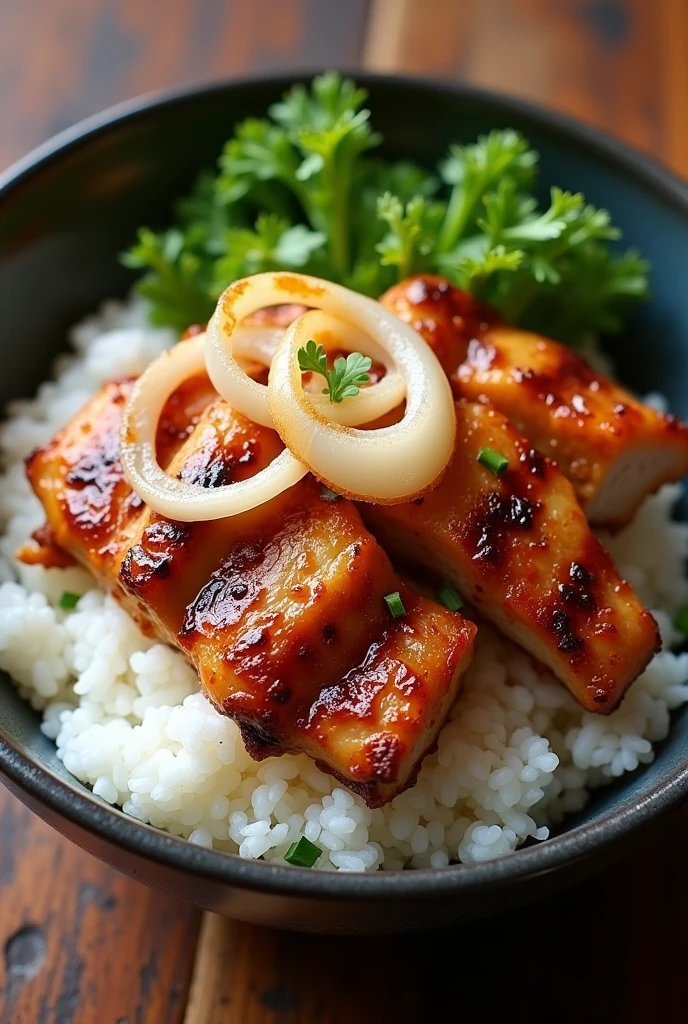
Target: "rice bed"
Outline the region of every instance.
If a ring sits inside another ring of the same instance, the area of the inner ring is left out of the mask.
[[[120,805],[127,814],[195,843],[249,858],[280,860],[292,842],[304,835],[324,850],[315,870],[372,871],[378,869],[423,868],[490,859],[514,850],[528,838],[547,839],[549,827],[585,804],[591,789],[653,760],[653,745],[668,734],[671,710],[688,701],[688,654],[670,650],[681,639],[671,625],[672,615],[688,598],[683,568],[688,549],[688,526],[670,521],[678,487],[668,487],[645,503],[633,524],[615,538],[603,537],[621,570],[659,621],[665,647],[630,689],[620,709],[606,718],[585,713],[558,683],[517,648],[488,628],[480,628],[474,659],[434,753],[426,758],[416,785],[381,809],[371,810],[303,756],[285,756],[256,763],[248,756],[235,723],[217,713],[201,694],[197,676],[179,652],[143,637],[129,616],[80,569],[46,569],[16,564],[13,554],[45,517],[24,476],[23,457],[62,426],[106,379],[136,373],[176,339],[170,332],[149,327],[144,302],[106,303],[98,315],[77,326],[71,333],[72,354],[58,359],[53,380],[42,385],[35,400],[14,402],[0,431],[4,473],[0,493],[0,664],[43,718],[42,727],[67,769],[107,803]],[[65,590],[83,594],[73,612],[59,609],[56,602]]]

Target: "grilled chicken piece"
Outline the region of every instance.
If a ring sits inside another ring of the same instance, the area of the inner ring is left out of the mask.
[[[572,483],[591,523],[617,529],[632,518],[643,499],[664,483],[688,473],[688,427],[672,416],[664,415],[644,405],[605,376],[594,371],[571,349],[535,334],[502,325],[495,314],[441,278],[423,276],[407,280],[389,290],[381,299],[382,304],[415,327],[433,348],[450,378],[456,394],[476,401],[485,398],[542,452],[554,460]]]
[[[472,605],[553,672],[586,710],[607,713],[617,706],[627,686],[640,674],[659,645],[658,628],[650,613],[643,608],[629,584],[620,579],[610,557],[591,533],[570,483],[556,467],[521,438],[502,415],[484,403],[457,402],[457,440],[453,460],[438,487],[417,501],[397,506],[361,505],[364,519],[386,548],[413,560],[454,582]],[[477,461],[482,448],[491,448],[508,459],[508,468],[500,477]]]
[[[237,720],[249,751],[255,759],[287,752],[307,752],[323,768],[377,807],[413,782],[423,756],[433,745],[470,658],[475,625],[421,597],[399,582],[384,552],[364,527],[352,502],[327,500],[312,476],[250,513],[215,522],[186,524],[171,521],[149,511],[127,486],[118,458],[118,429],[130,382],[109,383],[55,439],[28,459],[28,475],[45,508],[55,542],[89,567],[124,602],[147,631],[181,648],[197,668],[205,693],[218,709]],[[206,379],[187,382],[164,411],[158,436],[159,456],[170,472],[206,487],[252,476],[275,456],[282,446],[274,431],[255,425],[213,396]],[[385,605],[384,594],[400,590],[408,614],[395,621]]]

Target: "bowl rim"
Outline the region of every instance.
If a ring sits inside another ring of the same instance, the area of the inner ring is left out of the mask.
[[[208,882],[272,894],[339,899],[363,898],[383,902],[396,899],[453,896],[470,891],[471,895],[519,881],[587,859],[604,848],[611,848],[679,805],[688,795],[688,759],[644,794],[540,844],[489,861],[448,866],[444,869],[364,873],[305,870],[271,862],[254,861],[196,846],[127,815],[94,796],[83,784],[61,777],[38,756],[32,759],[4,729],[0,729],[0,772],[18,789],[79,827],[124,850],[180,872],[192,874]],[[383,84],[429,97],[441,94],[474,101],[533,122],[635,180],[688,219],[688,184],[650,157],[594,127],[534,103],[489,90],[429,77],[394,75],[342,69],[363,86]],[[285,90],[295,82],[309,81],[318,71],[304,69],[231,78],[152,92],[110,107],[75,124],[46,141],[0,173],[0,204],[35,173],[120,125],[210,96],[266,85]]]

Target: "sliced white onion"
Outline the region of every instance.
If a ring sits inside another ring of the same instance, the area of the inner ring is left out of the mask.
[[[318,301],[320,306],[348,319],[385,348],[403,374],[406,384],[406,406],[403,418],[394,425],[372,430],[358,430],[327,420],[303,392],[297,354],[309,338],[309,313],[304,314],[288,327],[274,356],[268,381],[268,394],[274,425],[287,446],[319,479],[338,492],[359,500],[393,504],[410,500],[428,490],[441,476],[453,453],[456,425],[452,394],[448,380],[434,354],[414,330],[372,300],[345,290],[336,285],[322,282],[325,287]],[[362,391],[351,406],[356,405],[362,397]]]
[[[136,382],[124,411],[121,439],[122,466],[134,490],[153,510],[178,521],[212,520],[245,512],[268,501],[300,480],[309,470],[335,490],[360,500],[388,503],[404,502],[424,492],[439,479],[453,452],[456,423],[450,386],[438,360],[417,333],[374,301],[329,282],[293,273],[259,274],[230,286],[222,297],[206,333],[176,346],[157,359]],[[185,483],[167,474],[157,461],[155,444],[158,422],[167,400],[182,382],[205,369],[220,394],[234,407],[262,426],[275,427],[288,447],[267,467],[248,480],[213,489]],[[297,353],[312,336],[327,347],[363,351],[386,368],[385,378],[361,390],[355,401],[333,403],[325,395],[304,391]],[[296,301],[313,308],[291,324],[274,348],[280,326],[242,324],[256,310]],[[272,363],[267,388],[248,377],[236,358]],[[368,430],[353,429],[398,408],[405,396],[407,402],[402,420],[392,426]]]
[[[351,344],[377,360],[381,350],[391,353],[383,343],[376,347],[373,335],[373,352],[364,348],[367,339],[372,333],[347,314],[352,300],[358,298],[353,292],[325,281],[303,275],[274,272],[260,274],[235,282],[222,295],[207,328],[205,350],[207,372],[215,388],[233,407],[264,426],[273,426],[266,387],[249,377],[235,357],[249,357],[250,333],[260,325],[242,325],[243,320],[258,310],[281,304],[299,302],[332,314],[344,323],[317,321],[318,329],[336,335],[334,344],[343,348]],[[361,425],[389,412],[403,400],[405,388],[401,375],[389,359],[382,356],[388,371],[381,381],[362,390],[355,403],[334,404],[322,395],[311,395],[315,405],[333,421],[346,425]],[[372,306],[377,306],[374,300],[364,300]],[[239,341],[239,348],[235,349],[235,336]],[[365,393],[364,402],[358,404]]]
[[[343,425],[356,426],[371,422],[383,416],[401,404],[405,396],[404,381],[386,350],[341,318],[314,310],[309,313],[309,337],[326,350],[336,349],[348,352],[356,351],[370,357],[372,361],[385,366],[385,376],[373,385],[362,387],[355,403],[344,402],[339,404],[332,403],[328,396],[322,394],[324,379],[316,374],[311,382],[304,387],[316,409],[328,418]],[[267,324],[250,324],[242,323],[235,328],[231,336],[232,353],[243,373],[247,373],[252,362],[269,367],[286,327]]]
[[[349,352],[356,351],[368,356],[375,362],[385,366],[385,376],[375,384],[362,386],[355,401],[331,402],[329,396],[321,393],[326,380],[316,373],[312,381],[313,390],[306,388],[308,399],[316,411],[325,418],[345,426],[356,426],[369,423],[387,414],[403,402],[406,390],[404,381],[387,351],[348,322],[317,309],[304,314],[306,340],[312,339],[326,349],[337,348]]]
[[[138,496],[153,510],[173,520],[187,522],[219,519],[245,512],[270,500],[299,481],[309,470],[297,460],[286,449],[264,469],[248,479],[220,487],[207,489],[197,485],[183,482],[167,474],[158,463],[156,453],[156,437],[158,422],[167,400],[185,380],[205,370],[204,337],[200,335],[187,341],[181,342],[157,358],[138,379],[125,406],[121,430],[121,460],[125,476]]]
[[[231,341],[233,354],[237,359],[252,360],[267,367],[271,364],[274,353],[284,333],[285,327],[265,324],[240,324],[234,332]]]

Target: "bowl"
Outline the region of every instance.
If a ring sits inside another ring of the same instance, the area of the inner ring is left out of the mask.
[[[430,871],[380,872],[369,875],[317,872],[252,861],[196,847],[139,822],[101,801],[64,771],[51,742],[40,733],[38,717],[5,677],[0,679],[0,770],[11,790],[55,828],[93,854],[142,881],[219,913],[265,925],[328,932],[392,931],[441,925],[532,900],[586,875],[627,848],[630,839],[688,796],[688,709],[678,715],[653,764],[596,795],[584,812],[548,841],[499,859]],[[0,177],[0,307],[2,314],[0,400],[32,394],[63,345],[66,328],[106,297],[125,293],[133,278],[116,260],[140,224],[165,225],[174,199],[185,191],[200,168],[212,165],[238,118],[261,115],[301,74],[236,81],[140,99],[92,118],[48,142]],[[357,80],[368,88],[376,125],[384,132],[387,154],[434,163],[452,140],[468,140],[494,127],[511,126],[524,132],[541,154],[541,186],[583,190],[591,201],[608,208],[624,233],[624,243],[639,247],[652,263],[652,300],[636,313],[627,336],[613,345],[621,377],[629,386],[667,392],[674,411],[688,417],[688,291],[684,281],[688,257],[688,188],[650,160],[594,130],[532,105],[461,86],[356,73]]]

